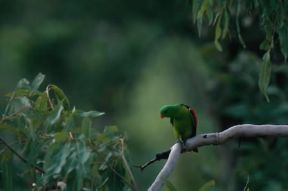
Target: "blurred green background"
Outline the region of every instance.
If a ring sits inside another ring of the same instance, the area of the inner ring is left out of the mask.
[[[275,51],[272,56],[274,60],[272,82],[268,92],[272,101],[268,104],[257,88],[258,68],[263,52],[259,51],[258,46],[265,36],[258,26],[257,16],[241,16],[242,35],[247,45],[244,50],[233,32],[227,41],[223,42],[223,52],[217,51],[213,43],[214,33],[213,28],[204,28],[202,36],[198,37],[197,30],[192,21],[191,2],[172,0],[123,1],[115,0],[108,1],[100,0],[93,1],[85,0],[79,1],[73,0],[67,1],[43,0],[9,1],[0,1],[0,107],[2,112],[8,98],[3,96],[8,92],[12,91],[17,81],[23,77],[31,80],[39,71],[45,74],[48,82],[56,84],[63,89],[73,105],[86,110],[95,109],[106,112],[106,116],[95,122],[102,125],[117,125],[126,136],[128,147],[127,156],[131,165],[141,164],[153,157],[155,153],[165,150],[175,142],[168,120],[160,120],[159,109],[163,104],[184,103],[193,107],[199,112],[199,133],[219,131],[237,123],[287,123],[288,106],[287,99],[287,65],[283,65],[283,57]],[[216,180],[215,190],[243,190],[248,177],[250,190],[288,190],[288,174],[280,171],[288,167],[287,141],[283,138],[276,140],[261,139],[257,140],[243,140],[240,149],[236,140],[222,146],[201,148],[198,154],[190,153],[182,155],[175,172],[170,179],[177,189],[182,191],[197,190],[205,183],[211,180]],[[141,172],[133,167],[133,172],[141,190],[147,189],[154,179],[164,163],[160,161]]]

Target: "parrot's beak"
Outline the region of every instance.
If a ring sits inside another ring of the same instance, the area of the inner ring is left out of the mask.
[[[165,118],[165,117],[161,112],[160,117],[161,119]]]

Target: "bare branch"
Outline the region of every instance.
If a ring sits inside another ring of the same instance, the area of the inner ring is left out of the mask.
[[[173,145],[171,149],[170,154],[166,163],[158,175],[153,183],[148,190],[149,191],[156,191],[160,190],[163,185],[166,181],[176,166],[176,164],[180,155],[181,155],[181,144],[179,143],[177,143]]]
[[[178,142],[172,146],[170,154],[166,163],[148,190],[151,191],[159,191],[165,183],[168,178],[174,169],[177,161],[181,153],[187,151],[191,151],[194,149],[202,146],[223,144],[232,139],[243,137],[271,137],[288,136],[288,125],[261,125],[245,124],[240,125],[236,125],[229,128],[221,132],[217,133],[200,134],[192,138],[187,140],[185,144],[185,148],[181,150],[181,146]],[[162,159],[157,159],[160,160]]]

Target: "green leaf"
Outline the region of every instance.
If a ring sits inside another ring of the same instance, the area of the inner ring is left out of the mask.
[[[106,126],[104,129],[104,133],[108,135],[114,135],[120,131],[118,130],[117,126]]]
[[[79,144],[75,144],[77,145],[77,149],[79,161],[77,161],[81,163],[81,165],[85,166],[85,164],[88,160],[91,154],[90,150],[88,149],[83,141],[82,140]],[[81,169],[85,170],[84,168]]]
[[[200,7],[202,0],[193,0],[192,10],[193,22],[196,23],[198,11]]]
[[[222,51],[222,47],[219,41],[220,37],[221,39],[222,30],[220,25],[221,21],[221,18],[223,17],[220,16],[217,21],[216,27],[215,30],[215,36],[214,40],[215,48],[216,46],[217,50]]]
[[[91,136],[91,134],[92,122],[90,118],[84,118],[82,121],[81,128],[82,126],[82,131],[81,131],[83,135],[87,138],[90,138]]]
[[[54,85],[49,85],[48,88],[49,86],[49,90],[53,91],[55,95],[58,100],[58,101],[63,102],[63,106],[66,108],[69,108],[70,106],[69,100],[68,99],[62,89],[61,90],[58,86]]]
[[[263,63],[261,63],[259,75],[258,85],[261,92],[265,97],[266,101],[269,102],[269,98],[267,92],[268,87],[269,85],[271,74],[271,67],[270,54],[270,50],[269,50],[264,54],[263,59]]]
[[[207,191],[211,190],[211,188],[215,186],[215,181],[213,180],[211,180],[207,182],[198,190],[201,191]]]
[[[235,17],[236,21],[236,25],[237,35],[240,42],[244,49],[245,47],[246,49],[246,45],[242,37],[241,32],[239,20],[241,8],[241,0],[238,0],[237,3],[237,8],[236,19]]]
[[[45,79],[45,75],[44,75],[41,73],[39,73],[34,79],[31,84],[32,91],[33,89],[34,91],[38,90],[38,89],[44,80]]]
[[[102,163],[99,168],[100,171],[103,171],[107,169],[108,167],[109,160],[110,160],[112,156],[113,156],[111,152],[109,152],[106,156],[104,161]]]
[[[229,15],[227,10],[225,10],[224,13],[224,24],[222,34],[222,38],[223,40],[226,36],[228,32],[229,28]]]
[[[69,139],[70,135],[69,137],[69,132],[62,132],[64,131],[55,133],[54,137],[55,141],[55,143],[62,142],[63,142]]]
[[[51,155],[48,160],[48,158],[47,157],[46,161],[49,161],[45,163],[45,168],[47,173],[52,174],[59,174],[66,163],[67,162],[69,162],[69,160],[67,160],[68,157],[73,150],[70,143],[66,143],[60,150],[56,149],[55,152],[50,153]],[[50,158],[51,157],[53,158]]]
[[[5,95],[6,96],[14,98],[17,97],[24,97],[22,96],[30,97],[34,96],[39,95],[39,92],[31,91],[30,89],[26,89],[20,88],[22,89],[17,89],[14,91]]]
[[[101,116],[105,114],[104,112],[94,111],[89,111],[87,112],[81,112],[80,111],[79,116],[84,117],[94,118],[97,117]]]
[[[35,106],[35,108],[36,110],[45,112],[48,111],[48,98],[46,94],[47,93],[42,93],[42,94],[38,96],[34,104]]]
[[[11,114],[20,112],[25,110],[32,107],[31,106],[30,100],[26,97],[17,97],[10,101],[10,102],[7,108],[7,111],[6,111],[8,115]]]
[[[168,179],[166,182],[166,187],[167,187],[169,191],[177,191],[176,187],[172,184],[174,183],[171,183]]]
[[[203,18],[206,11],[207,11],[209,4],[209,0],[203,0],[200,8],[197,14],[197,23],[198,33],[200,37],[201,35],[202,31],[202,27],[203,19],[205,18]]]
[[[287,61],[288,51],[288,28],[285,24],[285,26],[281,27],[281,30],[280,28],[278,35],[279,33],[279,39],[281,47],[281,51],[285,59],[285,63]]]
[[[62,105],[60,103],[52,112],[48,117],[45,122],[45,125],[43,125],[47,128],[48,126],[52,126],[53,125],[60,119],[61,113],[63,110],[64,109]]]
[[[16,88],[19,89],[23,88],[24,89],[31,89],[30,84],[30,82],[25,78],[24,78],[20,80],[19,81],[17,84]]]
[[[266,51],[270,49],[271,49],[271,43],[268,39],[264,39],[266,40],[262,41],[259,47],[261,50],[265,50]]]

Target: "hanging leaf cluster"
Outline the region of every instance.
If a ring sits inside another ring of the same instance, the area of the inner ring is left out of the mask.
[[[265,33],[265,37],[259,47],[259,49],[264,50],[263,62],[260,67],[259,78],[258,84],[261,91],[268,102],[269,100],[267,90],[270,81],[271,71],[271,50],[275,48],[275,44],[279,42],[282,55],[283,55],[285,62],[287,61],[288,53],[288,1],[282,0],[221,0],[217,1],[213,0],[193,0],[193,7],[192,11],[194,23],[197,25],[199,35],[203,34],[202,33],[203,24],[207,24],[215,28],[214,44],[219,51],[223,50],[221,43],[221,40],[225,39],[230,33],[235,31],[240,42],[245,49],[246,46],[245,41],[241,34],[240,16],[241,17],[252,15],[258,17],[260,21],[259,26]]]

